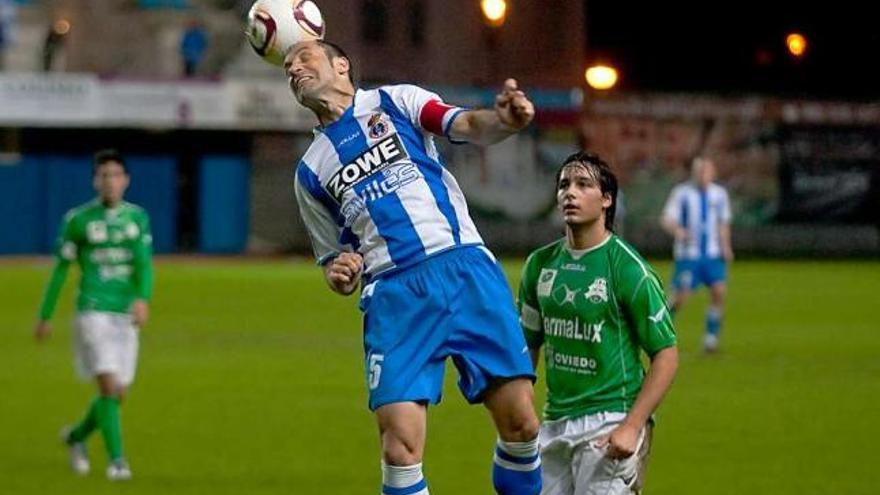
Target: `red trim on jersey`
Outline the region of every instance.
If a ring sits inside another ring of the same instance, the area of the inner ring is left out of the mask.
[[[422,108],[419,119],[422,128],[436,135],[443,136],[443,119],[447,112],[456,108],[441,102],[440,100],[434,99],[428,101]]]

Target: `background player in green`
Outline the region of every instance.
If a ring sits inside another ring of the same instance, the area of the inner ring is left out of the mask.
[[[90,467],[84,443],[96,428],[101,431],[110,462],[106,474],[110,480],[125,480],[132,476],[123,454],[120,417],[120,403],[134,378],[138,351],[138,330],[147,320],[153,280],[151,261],[151,236],[148,215],[142,208],[122,200],[130,179],[123,156],[113,150],[102,150],[95,155],[93,173],[97,198],[68,212],[65,216],[58,241],[55,266],[42,303],[35,335],[38,340],[43,340],[51,334],[50,320],[71,262],[77,262],[81,271],[74,328],[74,351],[77,368],[81,375],[96,380],[99,391],[80,423],[63,431],[64,441],[69,448],[72,469],[79,474],[88,474]]]
[[[557,174],[557,199],[565,224],[565,237],[533,252],[525,264],[518,300],[522,323],[533,361],[537,365],[540,348],[544,346],[548,397],[539,439],[544,470],[543,494],[615,494],[638,493],[650,440],[650,417],[673,381],[678,363],[676,338],[659,277],[632,247],[612,233],[618,182],[607,164],[594,154],[576,153],[567,158]],[[640,349],[652,359],[647,375],[640,360]]]

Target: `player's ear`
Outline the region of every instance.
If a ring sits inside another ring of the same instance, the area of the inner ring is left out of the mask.
[[[333,60],[333,64],[334,68],[338,74],[342,75],[343,74],[347,74],[350,70],[350,61],[345,57],[335,57]]]
[[[604,194],[603,192],[602,205],[603,209],[605,209],[610,208],[613,203],[613,200],[611,194],[607,192],[605,192]]]

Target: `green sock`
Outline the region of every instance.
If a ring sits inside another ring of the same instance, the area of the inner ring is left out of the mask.
[[[98,399],[98,409],[97,421],[102,433],[105,445],[110,461],[118,460],[123,458],[121,425],[120,414],[120,403],[118,398],[103,396]]]
[[[85,415],[79,423],[74,426],[66,440],[69,444],[76,443],[84,442],[95,429],[97,427],[98,407],[100,401],[100,397],[96,397],[91,403]]]

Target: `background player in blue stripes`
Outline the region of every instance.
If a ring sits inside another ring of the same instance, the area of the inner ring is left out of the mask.
[[[704,351],[715,352],[718,348],[726,292],[727,264],[733,261],[734,255],[731,244],[731,232],[730,225],[732,217],[728,193],[723,187],[715,183],[715,165],[711,158],[698,156],[689,163],[691,178],[675,187],[671,192],[663,211],[661,225],[674,239],[675,269],[672,282],[673,292],[671,307],[673,314],[681,308],[693,290],[704,284],[710,289],[711,303],[707,311],[704,341]]]
[[[493,483],[499,495],[534,495],[540,493],[541,481],[537,439],[539,424],[533,405],[534,374],[509,287],[492,254],[484,247],[455,178],[443,167],[432,136],[487,145],[500,141],[527,126],[534,116],[534,107],[512,79],[506,80],[493,109],[469,110],[445,104],[438,95],[413,85],[390,85],[367,91],[354,86],[351,61],[338,46],[320,40],[296,44],[284,59],[291,89],[299,103],[312,110],[318,119],[313,141],[296,168],[295,193],[318,261],[332,290],[348,296],[361,284],[360,308],[364,313],[365,366],[370,408],[376,414],[382,445],[383,495],[428,494],[421,464],[425,445],[427,405],[440,402],[445,361],[451,357],[459,373],[459,388],[469,402],[486,404],[498,432],[493,468]]]

